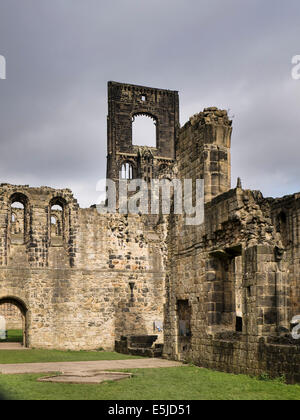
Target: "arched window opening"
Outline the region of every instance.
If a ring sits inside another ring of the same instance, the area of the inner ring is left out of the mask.
[[[61,198],[56,198],[51,201],[50,206],[50,242],[51,246],[62,246],[64,241],[66,237],[66,205],[65,201]]]
[[[9,216],[10,224],[10,240],[12,245],[21,245],[25,243],[26,223],[26,203],[27,201],[25,197],[16,195],[11,198],[10,213],[10,218]]]
[[[143,146],[155,148],[157,147],[157,123],[155,119],[149,115],[145,114],[141,115],[134,115],[132,123],[132,144],[138,146]]]
[[[0,301],[0,342],[20,343],[24,346],[28,345],[27,344],[27,308],[19,301],[15,299],[11,298],[2,298]]]
[[[130,163],[126,162],[127,163],[122,164],[121,169],[121,179],[125,180],[129,180],[133,179],[133,167]]]

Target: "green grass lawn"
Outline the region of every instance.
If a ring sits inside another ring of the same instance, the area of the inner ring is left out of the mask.
[[[300,400],[300,386],[289,386],[276,381],[261,381],[243,375],[237,376],[208,370],[190,366],[156,369],[127,370],[134,373],[134,377],[118,382],[109,382],[97,385],[81,385],[46,383],[38,383],[37,378],[45,375],[0,375],[0,390],[12,399],[35,400],[153,400],[275,400]]]
[[[27,350],[0,350],[0,364],[32,363],[55,362],[89,361],[108,360],[114,360],[137,359],[141,357],[124,355],[113,352],[91,351],[63,351],[51,350],[29,349]]]
[[[7,339],[5,340],[0,340],[0,344],[2,342],[15,342],[22,343],[23,341],[23,331],[21,330],[8,330],[7,333]]]
[[[133,400],[265,400],[300,400],[300,386],[289,386],[277,381],[262,381],[242,375],[237,376],[189,366],[173,368],[127,370],[134,374],[133,378],[117,382],[109,382],[97,385],[82,385],[41,383],[37,382],[37,378],[48,375],[39,374],[31,375],[0,375],[0,393],[4,393],[8,399],[39,400]],[[0,364],[20,363],[114,360],[119,360],[139,358],[110,352],[65,351],[31,349],[18,351],[6,350],[0,350]],[[18,333],[11,333],[10,338],[18,336]]]

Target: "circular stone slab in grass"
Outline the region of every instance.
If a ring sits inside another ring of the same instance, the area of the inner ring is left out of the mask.
[[[64,374],[62,375],[38,378],[38,382],[66,383],[75,384],[99,384],[103,382],[110,381],[118,381],[123,379],[127,379],[132,377],[131,373],[107,372],[100,372],[91,376],[80,374],[76,375],[76,374],[68,375]]]

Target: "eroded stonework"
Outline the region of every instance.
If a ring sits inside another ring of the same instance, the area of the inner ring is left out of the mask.
[[[179,128],[179,104],[177,92],[109,82],[108,147],[107,177],[117,181],[124,164],[128,178],[140,177],[149,183],[156,178],[205,179],[205,223],[199,226],[186,226],[185,215],[154,216],[110,214],[100,215],[95,207],[80,209],[70,190],[55,190],[47,187],[35,188],[5,184],[0,185],[0,305],[17,304],[26,322],[26,345],[33,347],[68,349],[112,349],[122,336],[158,335],[165,357],[193,362],[198,365],[230,372],[257,374],[266,372],[274,376],[285,374],[290,381],[300,380],[300,342],[291,338],[291,319],[300,313],[300,194],[277,199],[264,198],[259,191],[243,190],[241,181],[231,190],[231,143],[232,123],[225,111],[214,108],[208,108],[192,117],[183,128]],[[132,145],[132,120],[140,114],[151,116],[157,123],[157,147],[141,147]],[[23,208],[16,210],[11,205],[17,201]]]

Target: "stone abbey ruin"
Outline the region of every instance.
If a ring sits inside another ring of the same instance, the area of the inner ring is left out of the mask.
[[[279,199],[266,198],[258,191],[243,190],[240,180],[236,188],[231,189],[231,142],[232,124],[226,112],[215,108],[208,108],[192,117],[182,128],[179,123],[179,92],[108,82],[108,142],[107,177],[117,181],[121,171],[125,178],[141,178],[149,182],[153,179],[205,179],[205,222],[198,226],[186,226],[183,215],[99,214],[96,207],[81,209],[69,189],[57,190],[48,187],[34,188],[4,184],[0,185],[0,315],[6,315],[9,325],[23,324],[25,346],[38,348],[85,350],[90,349],[128,349],[133,336],[158,336],[155,347],[162,349],[163,357],[191,362],[204,367],[235,373],[285,375],[291,381],[300,381],[300,341],[292,338],[291,319],[300,313],[300,193]],[[156,122],[156,147],[136,146],[132,143],[132,125],[135,117],[146,114]]]

